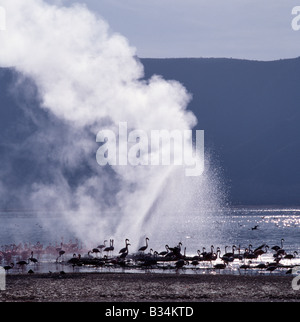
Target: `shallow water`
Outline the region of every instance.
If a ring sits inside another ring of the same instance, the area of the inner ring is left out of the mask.
[[[281,239],[284,238],[284,248],[289,255],[296,251],[300,254],[300,208],[252,208],[240,207],[207,213],[172,214],[169,221],[157,227],[153,232],[149,232],[149,247],[159,252],[165,250],[165,245],[174,246],[182,241],[182,251],[186,247],[186,255],[191,256],[196,255],[198,249],[202,251],[204,246],[209,252],[211,246],[220,247],[223,255],[227,246],[227,251],[231,251],[232,245],[240,246],[243,252],[251,244],[253,249],[265,243],[270,246],[281,245]],[[0,245],[6,245],[28,243],[30,248],[38,242],[45,247],[51,243],[54,247],[60,247],[60,243],[74,243],[76,238],[67,227],[59,224],[60,214],[55,214],[24,212],[0,212],[1,221],[0,234]],[[37,272],[78,271],[86,272],[93,271],[124,271],[123,269],[111,267],[107,268],[83,267],[73,267],[63,263],[73,255],[67,254],[56,262],[57,254],[47,255],[35,254],[39,261],[38,265],[31,263],[22,270],[16,267],[10,270],[10,274],[26,272],[31,269]],[[206,263],[200,263],[195,270],[189,265],[182,273],[214,273],[217,271],[211,269],[211,265]],[[254,261],[252,266],[262,262],[272,262],[274,251],[269,250],[266,254]],[[236,260],[225,269],[217,273],[240,272],[239,267],[242,263]],[[115,256],[120,248],[124,248],[124,238],[129,236],[115,236]],[[300,261],[298,257],[292,260],[283,260],[281,263],[287,266],[294,265],[300,265]],[[152,272],[163,271],[169,273],[178,272],[166,264],[159,269],[152,270]],[[7,260],[3,259],[1,265],[7,265],[10,261],[15,262],[20,259],[20,255]],[[81,245],[84,256],[91,245]],[[126,269],[126,272],[142,272],[145,270],[133,269]],[[265,272],[251,269],[251,273],[263,273]],[[141,245],[133,245],[132,252]],[[103,241],[97,240],[94,247]],[[55,231],[49,228],[54,226],[56,227]],[[103,240],[111,237],[103,236]],[[280,269],[272,273],[280,273]],[[257,229],[252,229],[257,225]]]

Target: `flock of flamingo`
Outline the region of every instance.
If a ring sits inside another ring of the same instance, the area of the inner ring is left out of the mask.
[[[28,273],[33,274],[35,269],[41,264],[40,260],[41,256],[52,256],[54,263],[65,265],[72,265],[73,270],[80,267],[113,268],[144,269],[148,270],[155,269],[169,270],[174,269],[178,270],[190,268],[196,271],[201,268],[220,272],[220,270],[238,268],[239,271],[244,270],[257,271],[261,272],[266,271],[271,273],[276,270],[290,274],[296,265],[294,261],[298,256],[297,250],[290,254],[285,251],[283,245],[284,239],[281,239],[281,244],[270,247],[266,244],[262,244],[254,249],[251,244],[243,249],[239,246],[232,245],[229,251],[230,246],[225,246],[225,250],[222,254],[221,248],[212,245],[208,251],[205,247],[198,250],[196,255],[190,256],[186,255],[186,247],[183,248],[181,241],[174,247],[165,244],[165,250],[161,251],[155,251],[151,248],[148,252],[149,244],[149,239],[147,236],[145,240],[145,245],[141,246],[136,253],[129,253],[130,242],[129,238],[125,239],[124,249],[116,250],[114,246],[114,240],[110,238],[109,245],[107,240],[102,244],[90,249],[85,249],[78,241],[66,243],[62,242],[58,245],[49,245],[45,247],[39,242],[34,245],[29,244],[7,245],[1,247],[0,256],[0,263],[4,264],[3,268],[8,272],[13,269],[23,272],[25,268],[30,266]],[[271,262],[263,261],[262,256],[268,254],[268,258],[272,258]]]

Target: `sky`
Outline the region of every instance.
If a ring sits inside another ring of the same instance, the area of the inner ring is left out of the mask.
[[[62,3],[66,5],[71,5],[76,2],[85,3],[89,8],[107,21],[114,32],[119,32],[129,40],[130,45],[136,47],[138,56],[142,58],[197,57],[227,57],[257,60],[271,60],[300,57],[300,30],[296,31],[292,29],[292,20],[297,16],[292,14],[292,9],[296,6],[300,6],[300,0],[166,0],[76,0],[47,0],[51,3]]]

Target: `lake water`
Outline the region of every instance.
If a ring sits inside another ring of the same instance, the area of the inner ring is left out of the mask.
[[[165,250],[165,245],[174,246],[182,241],[182,252],[185,247],[187,256],[196,255],[198,249],[202,251],[204,246],[209,251],[211,246],[220,247],[223,254],[227,245],[227,251],[231,250],[232,245],[239,246],[243,252],[251,244],[253,249],[263,244],[267,244],[270,248],[276,245],[281,246],[281,239],[284,239],[284,250],[291,255],[295,250],[300,254],[300,208],[261,208],[240,207],[234,208],[203,213],[192,213],[187,216],[182,214],[175,214],[176,221],[174,218],[174,213],[171,221],[157,227],[155,231],[149,233],[149,247],[159,252]],[[49,243],[58,248],[63,238],[64,243],[74,242],[76,238],[68,228],[60,224],[60,214],[54,214],[23,212],[0,212],[1,223],[0,230],[0,245],[7,245],[23,243],[40,244],[45,248]],[[49,255],[39,258],[40,262],[49,263],[45,267],[29,265],[40,271],[56,270],[60,269],[55,262],[56,255]],[[115,236],[115,254],[117,255],[119,249],[124,248],[124,238],[129,236]],[[269,250],[259,261],[269,262],[273,261],[273,251]],[[300,265],[300,261],[297,257],[294,261],[285,260],[286,264]],[[104,236],[95,242],[95,247],[105,239],[109,240],[110,236]],[[1,265],[7,265],[4,259]],[[55,230],[48,228],[55,226]],[[47,217],[47,224],[44,222]],[[256,225],[258,229],[253,229]]]

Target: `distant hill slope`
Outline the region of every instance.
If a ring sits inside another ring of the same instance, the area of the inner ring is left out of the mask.
[[[300,58],[268,62],[264,62],[229,59],[141,59],[144,65],[147,79],[153,74],[161,74],[164,78],[178,80],[194,95],[189,108],[194,112],[198,119],[197,129],[205,129],[206,147],[214,152],[215,157],[222,166],[225,181],[230,188],[230,199],[232,203],[241,204],[264,204],[293,205],[300,204]]]
[[[262,62],[228,59],[141,59],[145,67],[146,79],[157,73],[165,78],[180,81],[194,96],[189,108],[196,114],[199,122],[196,128],[205,130],[205,146],[222,170],[225,184],[229,189],[229,201],[235,204],[255,204],[300,205],[300,58],[270,62]],[[52,117],[50,122],[48,113],[38,107],[39,101],[32,85],[17,91],[17,95],[12,92],[16,77],[14,71],[7,69],[0,69],[0,190],[13,191],[14,187],[26,190],[27,185],[32,179],[51,182],[51,176],[46,173],[26,142],[27,137],[34,136],[38,123],[40,128],[47,122],[48,133],[46,145],[40,142],[40,149],[48,147],[56,143],[51,141],[51,131],[64,133],[61,124]],[[0,208],[17,205],[16,195],[12,193],[10,199],[8,194],[0,200]],[[24,104],[34,110],[35,120],[33,121]],[[49,166],[55,166],[55,159],[49,156]],[[80,175],[89,170],[82,168]]]

